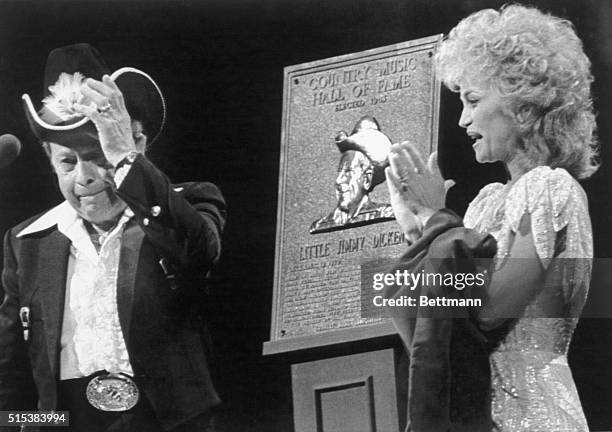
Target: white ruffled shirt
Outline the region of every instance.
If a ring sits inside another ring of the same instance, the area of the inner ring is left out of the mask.
[[[133,372],[119,320],[117,301],[117,279],[122,235],[125,225],[133,215],[132,210],[126,209],[119,222],[108,234],[101,236],[99,254],[95,249],[83,221],[69,203],[65,201],[49,211],[19,234],[19,236],[38,231],[57,225],[59,231],[71,240],[67,276],[65,302],[61,338],[60,365],[60,379],[64,380],[86,376],[100,370],[116,373],[121,372],[133,376]]]

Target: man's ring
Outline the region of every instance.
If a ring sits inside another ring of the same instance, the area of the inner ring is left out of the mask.
[[[110,103],[107,103],[106,105],[97,108],[100,113],[105,113],[111,109],[111,107]]]

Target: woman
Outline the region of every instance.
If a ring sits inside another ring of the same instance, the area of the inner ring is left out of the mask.
[[[491,275],[484,307],[474,311],[482,330],[505,329],[490,357],[492,392],[492,418],[497,431],[588,431],[587,425],[567,361],[568,346],[586,297],[591,272],[592,236],[585,193],[576,180],[588,177],[597,169],[596,156],[595,122],[590,93],[590,63],[570,22],[518,5],[510,5],[498,11],[489,9],[475,13],[461,21],[442,44],[436,58],[438,74],[446,86],[458,93],[464,106],[459,123],[472,139],[476,159],[481,163],[502,161],[511,179],[505,184],[497,183],[486,185],[471,203],[464,218],[464,225],[478,232],[491,234],[497,242],[495,270]],[[414,146],[405,142],[392,148],[386,174],[396,217],[405,233],[415,239],[422,234],[431,215],[443,206],[444,182],[437,171],[423,163]]]

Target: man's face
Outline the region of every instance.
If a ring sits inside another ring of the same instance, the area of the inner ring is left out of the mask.
[[[99,145],[92,141],[74,148],[64,147],[58,144],[50,143],[50,159],[58,180],[59,187],[64,197],[82,218],[104,229],[112,227],[127,205],[116,195],[112,186],[113,182],[112,167],[105,157]]]
[[[338,169],[338,175],[336,179],[336,185],[337,207],[343,211],[347,212],[351,212],[356,210],[364,196],[366,195],[371,183],[371,163],[367,157],[362,153],[354,150],[347,150],[342,155]]]

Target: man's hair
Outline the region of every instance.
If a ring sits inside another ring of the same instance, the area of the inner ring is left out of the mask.
[[[591,64],[584,52],[582,44],[569,21],[542,12],[534,8],[508,4],[500,10],[487,9],[475,13],[462,20],[444,40],[436,57],[437,71],[445,85],[455,92],[468,83],[484,83],[503,98],[517,122],[522,140],[517,149],[531,166],[546,165],[564,168],[576,178],[586,178],[598,169],[595,115],[593,111],[590,88],[593,78],[590,69]]]

